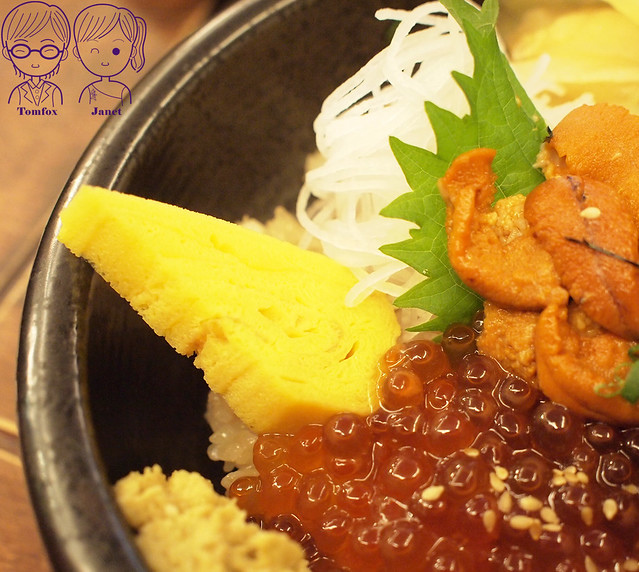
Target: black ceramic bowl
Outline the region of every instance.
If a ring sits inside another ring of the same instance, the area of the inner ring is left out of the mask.
[[[111,494],[111,483],[131,471],[159,462],[167,472],[177,468],[200,471],[218,484],[222,470],[206,457],[209,431],[203,417],[207,392],[201,373],[154,334],[129,307],[81,260],[74,258],[55,238],[60,210],[84,182],[156,199],[235,221],[245,213],[266,219],[278,203],[291,206],[302,182],[305,157],[314,147],[312,122],[324,97],[388,42],[388,25],[374,20],[374,11],[381,6],[411,7],[419,2],[405,0],[247,0],[234,4],[173,52],[141,83],[123,117],[111,117],[84,155],[65,189],[47,227],[34,265],[25,308],[18,369],[20,427],[27,478],[41,531],[56,570],[111,571],[146,570]]]

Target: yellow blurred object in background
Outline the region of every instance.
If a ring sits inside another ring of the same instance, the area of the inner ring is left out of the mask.
[[[639,99],[636,94],[639,81],[639,0],[611,0],[607,2],[580,1],[556,2],[543,1],[533,3],[507,0],[503,3],[500,24],[500,31],[505,41],[513,66],[523,80],[533,74],[541,56],[547,54],[550,58],[545,78],[558,86],[562,93],[552,95],[551,102],[575,99],[585,92],[592,93],[596,102],[615,103],[626,107],[633,113],[639,113]]]

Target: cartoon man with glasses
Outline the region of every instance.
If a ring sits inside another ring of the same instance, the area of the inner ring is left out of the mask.
[[[12,9],[4,19],[1,31],[2,53],[5,58],[11,61],[18,76],[26,80],[13,89],[9,97],[9,103],[16,103],[23,106],[30,105],[38,107],[55,107],[63,103],[62,93],[59,87],[48,80],[59,72],[60,62],[68,58],[68,48],[70,41],[70,24],[64,12],[57,6],[37,1],[30,1],[21,4]]]

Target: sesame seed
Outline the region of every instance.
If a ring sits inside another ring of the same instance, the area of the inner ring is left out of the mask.
[[[542,525],[539,519],[533,519],[533,523],[531,525],[529,529],[529,533],[532,539],[536,541],[541,537],[542,529],[543,531]]]
[[[591,526],[593,522],[594,518],[594,513],[592,508],[587,506],[583,507],[580,511],[581,517],[583,521],[587,526]]]
[[[508,470],[504,467],[500,466],[496,466],[495,469],[495,473],[499,479],[503,481],[507,479],[509,475],[509,474]]]
[[[602,506],[603,512],[607,520],[612,520],[616,515],[618,513],[619,507],[617,503],[614,499],[609,498],[605,499]]]
[[[567,482],[566,478],[563,476],[557,475],[552,478],[552,484],[558,487],[565,485]]]
[[[572,473],[566,472],[564,477],[568,484],[573,485],[578,484],[579,480],[576,473]]]
[[[583,218],[588,219],[590,220],[599,218],[601,216],[601,212],[599,208],[590,206],[584,209],[580,212],[580,216]]]
[[[579,483],[579,480],[577,468],[573,465],[572,465],[565,468],[562,475],[569,484],[573,485]]]
[[[501,512],[506,514],[512,510],[513,502],[512,497],[508,491],[504,491],[500,496],[497,502],[498,507]]]
[[[638,485],[630,484],[625,484],[627,485],[622,485],[622,489],[626,492],[630,493],[631,494],[638,494],[639,492],[639,487],[636,486]]]
[[[579,471],[576,476],[577,476],[578,481],[583,484],[587,484],[589,483],[589,479],[588,475],[584,472],[583,471]]]
[[[542,501],[535,497],[530,495],[522,497],[519,501],[519,506],[523,509],[529,512],[533,512],[538,511],[543,507]]]
[[[547,523],[557,524],[561,521],[555,511],[551,508],[545,505],[540,511],[540,515],[541,519]]]
[[[529,516],[523,515],[515,515],[511,517],[509,523],[512,528],[518,530],[528,530],[533,524],[535,519]]]
[[[623,570],[627,572],[635,572],[639,571],[639,561],[633,558],[628,558],[623,564]]]
[[[472,448],[468,448],[464,449],[464,451],[465,454],[470,457],[477,457],[480,455],[480,451],[478,449]]]
[[[491,487],[493,488],[495,492],[500,493],[504,491],[506,487],[504,482],[500,479],[494,471],[489,474],[489,479]]]
[[[584,562],[586,572],[599,572],[599,568],[598,567],[592,559],[591,557],[587,556],[586,555]]]
[[[421,496],[422,500],[427,501],[434,501],[440,498],[444,491],[444,487],[441,485],[431,485],[422,491]]]
[[[542,530],[548,531],[551,532],[560,532],[562,529],[562,525],[558,523],[548,523],[542,525]]]
[[[495,511],[488,509],[482,516],[482,520],[485,528],[487,532],[492,533],[495,529],[497,522],[497,515]]]

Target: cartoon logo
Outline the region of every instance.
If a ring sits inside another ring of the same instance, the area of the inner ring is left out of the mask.
[[[24,110],[26,105],[40,108],[38,114],[46,108],[48,114],[53,113],[50,109],[63,104],[62,90],[49,79],[58,73],[61,62],[67,58],[70,39],[70,24],[64,12],[57,6],[37,1],[28,1],[13,8],[4,19],[1,30],[2,52],[4,57],[12,62],[16,74],[25,81],[14,88],[9,95],[9,103],[17,103],[20,109]]]
[[[107,109],[120,102],[131,103],[131,92],[127,86],[114,78],[124,71],[129,64],[138,73],[145,64],[144,47],[146,36],[146,22],[141,18],[137,17],[128,9],[108,4],[95,4],[84,9],[76,16],[73,27],[74,45],[73,53],[90,73],[100,78],[84,87],[80,95],[78,102],[92,104],[98,113],[98,106]]]

